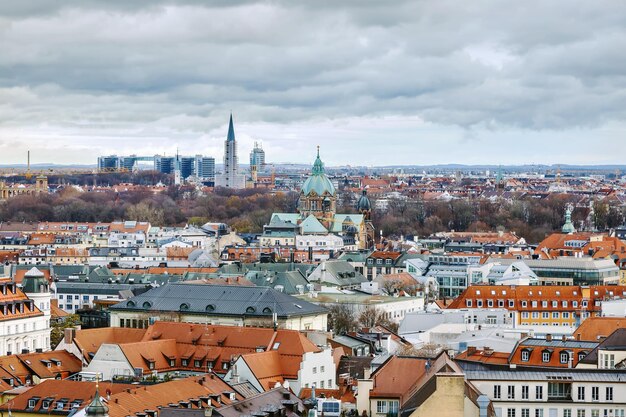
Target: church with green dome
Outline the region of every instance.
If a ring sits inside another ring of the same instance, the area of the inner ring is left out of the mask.
[[[374,246],[374,228],[370,220],[371,203],[364,192],[357,204],[358,214],[340,214],[336,212],[337,196],[336,187],[325,172],[324,164],[321,159],[318,146],[317,156],[314,162],[310,176],[304,182],[300,192],[298,204],[298,213],[273,213],[269,225],[265,226],[264,233],[290,233],[301,235],[323,235],[334,234],[342,237],[346,246],[356,249],[368,249]]]

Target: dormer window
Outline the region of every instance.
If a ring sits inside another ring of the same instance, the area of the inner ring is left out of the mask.
[[[175,359],[170,359],[170,367],[174,367],[175,365]]]
[[[569,361],[570,356],[568,352],[561,352],[560,355],[560,363],[563,364],[567,364]]]
[[[586,352],[582,351],[578,353],[578,361],[582,361],[586,355]]]
[[[182,359],[182,365],[183,367],[187,367],[188,365],[188,359]]]
[[[544,350],[542,353],[542,360],[545,364],[546,363],[550,362],[551,355],[551,351],[547,350]]]
[[[524,362],[528,362],[529,360],[531,351],[526,349],[525,349],[521,351],[521,360]]]
[[[466,307],[472,307],[472,300],[468,300],[470,299],[466,300]]]

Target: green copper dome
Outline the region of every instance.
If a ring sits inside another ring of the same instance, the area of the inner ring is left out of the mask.
[[[363,189],[362,194],[357,203],[357,209],[359,212],[370,211],[371,209],[371,203],[368,197],[367,196],[367,191]]]
[[[314,192],[315,194],[320,196],[326,193],[334,196],[336,191],[334,186],[324,171],[324,166],[319,155],[319,146],[317,157],[314,163],[311,176],[304,182],[302,189],[302,194],[308,196]]]

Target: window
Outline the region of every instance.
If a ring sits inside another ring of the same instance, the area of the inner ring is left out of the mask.
[[[585,399],[585,387],[583,386],[579,386],[577,389],[578,396],[577,397],[578,401],[584,401]]]
[[[559,312],[553,312],[552,314],[552,318],[554,319],[558,319],[559,317]]]
[[[599,417],[599,409],[592,409],[591,412],[591,417]]]
[[[526,350],[522,350],[521,355],[521,360],[525,362],[529,361],[530,353],[530,351]]]
[[[577,412],[577,417],[586,417],[586,410],[584,409],[578,409]]]
[[[529,386],[525,385],[523,386],[522,387],[522,399],[525,400],[529,399]]]
[[[322,388],[322,390],[325,386],[325,384],[323,380],[321,381],[320,382],[320,388]]]
[[[606,401],[613,401],[613,387],[606,387]]]
[[[223,362],[222,365],[222,369],[227,370],[229,369],[230,365],[230,363],[228,362]]]
[[[562,318],[567,319],[569,319],[569,314],[571,313],[567,312],[563,312],[562,314]]]
[[[320,366],[320,373],[324,373],[325,369],[325,366]]]
[[[522,313],[522,318],[524,319],[528,319],[529,317],[529,312],[525,311],[523,312]]]
[[[515,397],[515,386],[513,385],[509,385],[508,387],[507,394],[507,398],[510,399],[514,399]]]
[[[501,397],[501,386],[499,385],[494,385],[494,396],[493,394],[494,399],[500,399]]]
[[[379,401],[381,400],[377,401],[377,413],[380,414],[386,414],[387,412],[387,401]]]
[[[542,361],[545,362],[549,362],[550,360],[550,356],[551,356],[549,351],[543,351],[542,354]]]
[[[544,319],[548,319],[549,317],[549,313],[547,312],[542,312],[542,318]]]
[[[28,402],[28,408],[34,408],[36,403],[36,400],[34,399],[29,399]]]
[[[543,414],[543,409],[536,409],[535,412],[535,417],[543,417],[544,413]]]
[[[527,306],[527,301],[521,301],[521,306],[524,308],[528,307]]]
[[[498,306],[499,308],[503,308],[504,306],[504,300],[498,300]]]
[[[313,367],[312,369],[312,373],[315,374],[317,373],[317,367]]]
[[[546,301],[542,301],[542,306],[543,308],[547,308],[548,306],[548,302]]]
[[[573,308],[577,308],[578,306],[578,302],[576,301],[572,301],[572,306]],[[582,410],[583,412],[586,410]]]
[[[482,306],[483,308],[483,301],[481,300],[477,300],[477,307],[481,308]]]
[[[514,306],[514,300],[509,300],[508,304],[509,308],[513,308]]]
[[[599,401],[599,387],[595,386],[597,387],[592,387],[592,401]]]
[[[493,307],[493,300],[488,300],[487,303],[488,307],[491,307],[489,308]]]
[[[507,417],[515,417],[516,415],[516,409],[512,408],[508,408],[507,411]]]
[[[530,417],[530,409],[526,408],[522,408],[521,411],[521,417]]]
[[[536,386],[536,399],[539,400],[543,399],[543,386]]]
[[[472,307],[472,300],[466,300],[466,307]]]
[[[330,378],[328,381],[328,388],[330,389],[332,386],[332,381]]]
[[[558,306],[558,301],[552,301],[552,306],[553,308],[557,308]]]
[[[174,367],[175,365],[175,361],[174,359],[170,359],[170,367]]]
[[[561,352],[560,355],[560,363],[565,364],[567,364],[569,361],[570,356],[568,352]]]
[[[198,368],[201,367],[201,360],[194,360],[194,367]]]
[[[188,359],[182,359],[182,366],[184,367],[188,366]]]
[[[563,409],[563,417],[572,417],[571,409]]]

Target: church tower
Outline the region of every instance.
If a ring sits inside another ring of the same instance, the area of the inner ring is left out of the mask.
[[[109,413],[108,414],[109,409],[108,406],[103,403],[100,397],[98,385],[96,385],[96,391],[93,399],[90,404],[86,407],[85,412],[86,417],[108,417]]]
[[[237,146],[235,138],[232,113],[230,114],[229,126],[226,140],[224,146],[223,173],[216,178],[216,185],[222,187],[238,189],[245,188],[245,176],[239,173],[237,150]]]
[[[317,157],[313,165],[311,174],[304,183],[300,192],[299,205],[299,211],[303,218],[305,218],[312,214],[324,224],[325,224],[336,215],[336,205],[337,193],[333,184],[325,173],[324,165],[320,158],[318,145]]]

